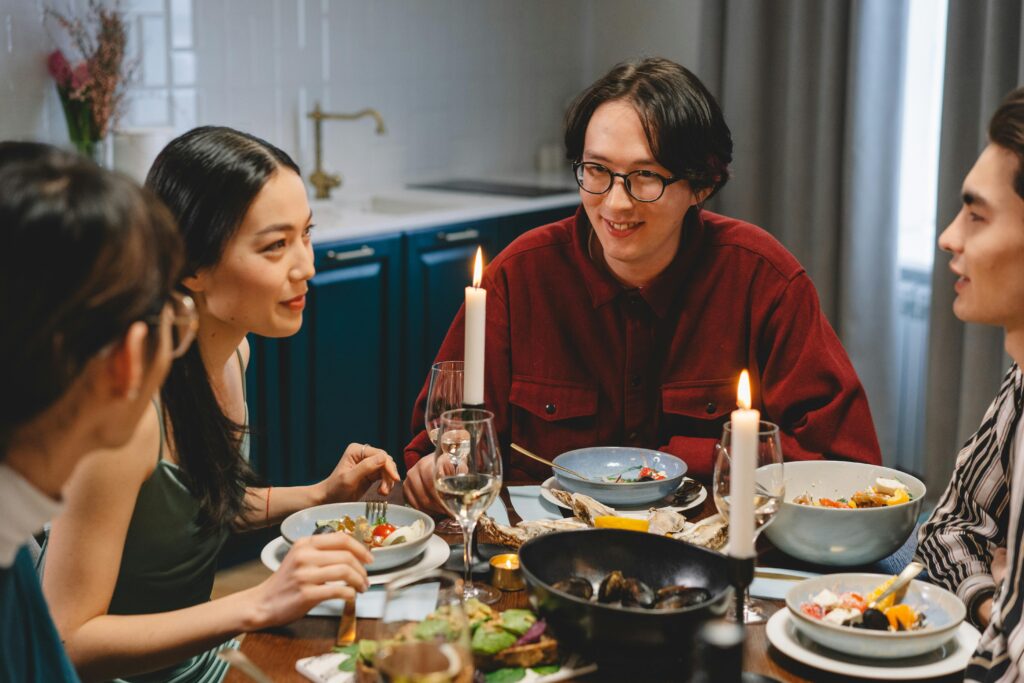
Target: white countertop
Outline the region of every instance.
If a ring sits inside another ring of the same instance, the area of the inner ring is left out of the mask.
[[[568,176],[535,173],[510,175],[487,179],[527,185],[564,188],[566,192],[538,197],[522,197],[408,188],[404,187],[385,188],[372,192],[346,192],[344,187],[333,191],[331,200],[311,200],[314,227],[313,244],[378,236],[464,222],[564,207],[575,207],[579,202],[579,192]]]

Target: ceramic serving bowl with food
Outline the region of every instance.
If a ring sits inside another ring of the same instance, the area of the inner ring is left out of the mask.
[[[838,594],[853,592],[865,597],[891,577],[883,574],[857,573],[840,573],[823,575],[802,581],[793,587],[786,596],[786,603],[791,619],[799,633],[820,645],[856,657],[876,659],[893,659],[917,656],[937,649],[956,635],[956,631],[966,615],[965,605],[957,596],[942,588],[922,581],[912,581],[901,603],[924,615],[923,625],[920,629],[897,631],[873,630],[834,623],[808,615],[802,607],[810,603],[825,590]]]
[[[903,545],[914,530],[926,491],[925,485],[917,478],[890,468],[859,463],[832,461],[785,462],[784,469],[785,491],[784,500],[773,522],[765,528],[765,533],[773,545],[795,558],[822,565],[848,567],[871,563],[892,554]],[[909,502],[870,508],[833,508],[796,504],[793,500],[805,495],[816,501],[824,498],[837,501],[850,499],[857,492],[865,491],[880,479],[895,481],[906,486]]]
[[[611,676],[615,680],[626,680],[654,668],[667,667],[676,680],[686,680],[696,631],[707,619],[724,615],[731,592],[727,577],[727,557],[689,544],[658,535],[611,529],[591,529],[547,534],[530,540],[519,550],[520,564],[532,607],[544,617],[569,651],[581,653],[597,662],[603,672],[623,671],[627,678]],[[663,601],[661,605],[640,606],[644,602],[636,592],[623,590],[615,601],[600,602],[602,586],[615,570],[636,589],[641,582],[655,592],[654,599]],[[589,586],[591,598],[584,597]]]
[[[571,492],[585,494],[607,505],[641,505],[661,500],[678,488],[687,470],[686,463],[672,455],[649,449],[626,447],[589,447],[566,452],[556,457],[553,462],[583,475],[587,479],[582,479],[555,468],[553,472],[559,484]],[[665,476],[661,479],[635,481],[644,467]]]
[[[421,529],[421,534],[408,536],[404,542],[370,549],[375,561],[367,568],[372,571],[378,571],[395,567],[411,561],[422,554],[434,530],[434,521],[429,515],[409,507],[390,504],[387,509],[387,522],[399,529],[405,527]],[[361,502],[327,504],[309,508],[293,513],[281,523],[281,534],[287,542],[293,543],[300,538],[314,534],[319,522],[330,520],[338,520],[348,516],[353,519],[366,514],[366,504]]]

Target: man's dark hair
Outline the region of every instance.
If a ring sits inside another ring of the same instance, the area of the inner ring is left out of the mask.
[[[988,135],[992,143],[1013,153],[1017,158],[1017,169],[1014,181],[1014,188],[1017,194],[1024,199],[1024,86],[1011,91],[1004,99],[990,121]]]
[[[657,161],[678,177],[686,178],[694,192],[709,188],[711,197],[728,181],[733,146],[731,134],[716,100],[695,75],[685,68],[667,59],[649,58],[641,61],[620,63],[579,95],[568,110],[565,121],[565,142],[567,158],[572,161],[581,160],[587,126],[595,110],[604,103],[622,99],[632,104],[640,117],[649,145]]]

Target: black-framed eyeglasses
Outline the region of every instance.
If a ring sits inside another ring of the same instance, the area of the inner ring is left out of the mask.
[[[647,203],[656,201],[661,198],[667,186],[685,178],[675,176],[667,178],[653,171],[647,170],[636,170],[629,173],[614,172],[603,165],[595,162],[584,162],[578,161],[573,163],[574,174],[579,187],[586,192],[593,194],[605,194],[611,189],[616,177],[622,178],[626,192],[637,201]]]
[[[164,311],[169,303],[171,308],[172,322],[172,349],[171,354],[172,358],[178,358],[184,355],[195,338],[198,328],[198,317],[195,304],[191,297],[180,292],[172,291],[169,299],[159,314],[146,317],[145,321],[154,325],[159,325],[163,320]]]

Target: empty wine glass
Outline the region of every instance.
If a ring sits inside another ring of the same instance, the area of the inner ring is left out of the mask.
[[[755,498],[753,506],[755,521],[755,540],[760,531],[772,521],[781,504],[784,493],[783,456],[778,426],[770,422],[760,420],[755,465]],[[725,519],[729,520],[731,476],[732,461],[730,455],[732,440],[732,423],[725,423],[721,441],[717,444],[712,488],[717,508]],[[750,598],[749,591],[744,590],[742,597],[736,597],[744,601],[744,623],[760,623],[766,620],[772,608],[771,604],[761,600]],[[731,608],[727,613],[729,620],[735,619],[735,610]]]
[[[445,412],[463,407],[464,361],[440,361],[431,366],[424,416],[425,427],[429,438],[436,448],[438,444],[437,438],[440,427],[440,417]],[[442,534],[456,534],[462,531],[455,519],[447,518],[437,523],[436,532]]]
[[[377,635],[378,648],[374,657],[374,663],[382,681],[416,683],[472,683],[474,668],[470,647],[470,625],[463,604],[461,579],[451,571],[435,570],[427,573],[399,579],[387,584],[384,607]],[[425,628],[430,628],[430,638],[409,637],[410,632],[415,633]]]
[[[475,598],[489,604],[497,601],[500,595],[499,591],[485,584],[473,584],[471,548],[473,533],[479,518],[498,496],[502,483],[502,461],[494,424],[494,413],[480,409],[459,408],[441,414],[434,472],[434,485],[441,502],[459,523],[463,532],[464,542],[463,558],[465,567],[464,599]]]

